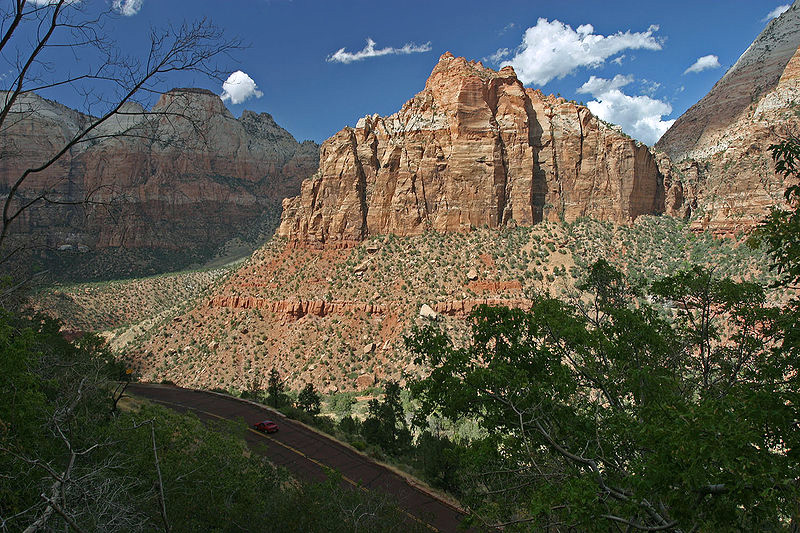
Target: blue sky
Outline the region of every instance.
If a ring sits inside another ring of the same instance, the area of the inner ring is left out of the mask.
[[[239,37],[250,46],[225,61],[229,72],[242,71],[232,81],[239,82],[227,105],[237,117],[243,109],[270,113],[299,140],[310,139],[320,142],[366,114],[391,114],[421,89],[440,55],[446,51],[498,68],[503,61],[510,61],[527,85],[584,102],[611,121],[620,122],[629,134],[651,144],[670,122],[703,96],[734,62],[766,25],[768,14],[791,0],[644,0],[482,1],[464,0],[391,2],[384,0],[82,0],[99,7],[114,7],[123,14],[109,21],[108,28],[124,50],[135,53],[147,42],[148,28],[206,16],[232,37]],[[175,86],[195,85],[223,94],[221,82],[186,75],[171,82]],[[338,50],[340,59],[364,50],[368,39],[374,40],[374,49],[385,53],[348,62],[330,60]],[[80,100],[64,91],[51,91],[47,96],[78,107]],[[248,93],[248,76],[258,87]],[[704,58],[694,71],[686,72],[699,58]],[[392,53],[404,49],[411,53]]]

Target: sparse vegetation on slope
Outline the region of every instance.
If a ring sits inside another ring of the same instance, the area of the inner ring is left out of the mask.
[[[280,239],[270,241],[200,304],[148,331],[128,354],[147,380],[168,379],[187,386],[245,390],[264,385],[267,372],[274,367],[284,376],[290,389],[298,390],[310,381],[324,394],[368,388],[389,380],[404,381],[406,376],[418,375],[421,370],[400,342],[414,324],[426,319],[419,316],[423,304],[432,308],[452,336],[466,333],[465,318],[471,308],[489,299],[514,306],[528,306],[532,293],[570,299],[578,296],[573,286],[595,259],[604,258],[627,273],[634,282],[657,278],[694,265],[710,266],[717,274],[765,282],[768,276],[763,253],[746,247],[739,241],[692,233],[686,223],[667,217],[641,217],[631,226],[582,219],[570,224],[547,223],[535,226],[492,230],[482,228],[466,233],[429,232],[415,237],[378,236],[349,249],[320,249],[297,246]]]
[[[31,305],[35,311],[44,312],[62,321],[66,329],[77,331],[97,331],[111,330],[138,323],[197,298],[230,272],[230,267],[207,270],[191,271],[155,276],[147,278],[57,286],[40,290],[30,298]]]

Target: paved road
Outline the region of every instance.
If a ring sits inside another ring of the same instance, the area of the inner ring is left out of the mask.
[[[335,469],[343,475],[345,482],[353,486],[359,485],[390,495],[397,505],[414,519],[424,524],[433,531],[449,532],[458,530],[458,525],[464,517],[458,510],[410,484],[401,476],[371,461],[366,457],[339,443],[273,412],[247,402],[210,393],[164,385],[135,383],[129,386],[127,390],[131,394],[149,399],[180,411],[191,410],[202,418],[218,417],[233,420],[242,418],[250,425],[265,419],[275,420],[280,428],[279,432],[267,436],[251,429],[245,437],[248,444],[260,453],[264,453],[273,463],[284,466],[300,478],[311,481],[319,481],[325,479],[324,467]]]

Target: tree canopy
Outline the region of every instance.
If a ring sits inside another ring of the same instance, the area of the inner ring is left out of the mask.
[[[538,296],[530,311],[482,306],[472,316],[471,338],[467,346],[457,346],[433,324],[418,330],[407,340],[419,363],[431,366],[431,375],[412,386],[425,416],[435,414],[453,420],[473,416],[491,436],[473,454],[477,481],[470,502],[492,524],[525,524],[541,529],[563,526],[613,531],[620,525],[634,530],[701,531],[774,529],[789,520],[798,496],[797,363],[779,347],[778,309],[766,306],[764,291],[751,283],[715,279],[706,269],[694,268],[655,282],[642,299],[607,262],[594,264],[584,285],[588,296],[576,304]]]

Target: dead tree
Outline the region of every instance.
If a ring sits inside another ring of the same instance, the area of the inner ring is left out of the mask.
[[[186,119],[179,106],[160,110],[156,113],[145,111],[146,106],[135,108],[129,103],[145,103],[156,94],[163,93],[177,73],[190,72],[220,80],[224,71],[215,63],[240,47],[239,41],[225,38],[220,30],[205,19],[168,28],[150,30],[148,51],[140,58],[123,54],[108,32],[105,25],[115,13],[108,11],[96,13],[90,3],[67,0],[36,2],[29,0],[0,0],[0,59],[14,66],[11,73],[0,81],[0,137],[35,111],[27,95],[57,88],[61,91],[69,90],[83,100],[84,113],[74,132],[39,161],[22,169],[17,175],[5,177],[5,184],[0,184],[0,264],[5,263],[29,244],[9,245],[9,230],[31,207],[43,204],[72,205],[91,205],[97,202],[107,203],[118,191],[108,191],[112,184],[102,184],[90,190],[80,200],[66,198],[57,191],[69,177],[46,178],[48,170],[76,149],[111,138],[154,135],[152,125],[158,122]],[[62,61],[65,48],[74,57],[81,56],[81,62],[71,65]],[[0,149],[0,161],[15,155],[4,149]]]

